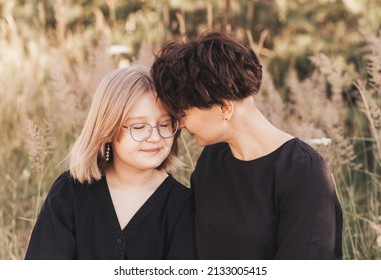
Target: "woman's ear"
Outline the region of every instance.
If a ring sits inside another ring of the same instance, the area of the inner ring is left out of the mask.
[[[233,115],[234,111],[234,103],[230,100],[224,100],[223,103],[223,105],[221,105],[221,109],[222,119],[225,120],[230,120]]]

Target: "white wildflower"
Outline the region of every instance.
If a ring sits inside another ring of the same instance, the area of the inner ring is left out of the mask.
[[[108,50],[108,54],[112,56],[115,55],[126,55],[131,54],[132,50],[130,47],[123,45],[111,45]]]
[[[310,138],[309,143],[316,145],[322,145],[326,146],[332,143],[332,140],[330,138],[326,138],[325,137],[321,138],[317,138],[311,139]]]

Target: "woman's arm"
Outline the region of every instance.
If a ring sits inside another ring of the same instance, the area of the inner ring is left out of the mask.
[[[325,165],[324,161],[319,155],[311,155],[303,158],[302,162],[296,164],[290,168],[288,174],[284,174],[282,181],[282,190],[279,194],[278,199],[278,213],[279,217],[278,238],[278,247],[275,258],[280,259],[341,259],[341,247],[342,215],[341,208],[336,196],[332,179],[331,174]]]

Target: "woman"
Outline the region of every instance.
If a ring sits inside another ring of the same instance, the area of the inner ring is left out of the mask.
[[[316,151],[299,139],[273,126],[261,113],[255,105],[254,97],[259,92],[262,79],[262,67],[254,51],[240,42],[231,35],[221,32],[206,32],[200,36],[190,39],[173,40],[166,43],[156,57],[151,70],[159,98],[172,114],[181,119],[179,127],[184,127],[194,136],[199,146],[205,146],[192,175],[191,184],[195,194],[195,228],[197,253],[199,259],[341,259],[342,214],[331,177],[323,159]]]
[[[157,98],[154,86],[147,67],[134,66],[113,71],[102,80],[96,92],[83,130],[70,152],[70,169],[59,176],[53,185],[42,208],[31,237],[25,259],[193,259],[195,255],[193,225],[193,213],[194,209],[192,192],[165,172],[181,163],[176,156],[178,123],[165,109]]]

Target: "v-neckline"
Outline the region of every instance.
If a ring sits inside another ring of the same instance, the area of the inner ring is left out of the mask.
[[[147,199],[127,223],[123,229],[119,222],[118,218],[112,199],[108,184],[105,176],[102,177],[103,193],[102,197],[106,203],[109,214],[114,225],[118,230],[120,232],[126,233],[127,231],[135,229],[136,227],[155,204],[155,202],[159,200],[165,188],[168,184],[168,182],[173,177],[169,174],[158,187]]]

